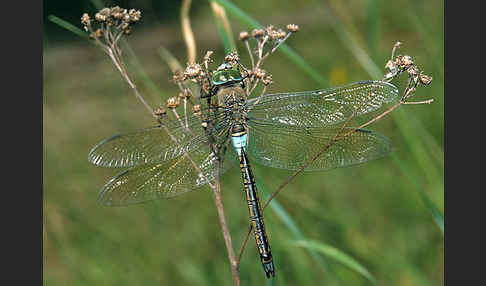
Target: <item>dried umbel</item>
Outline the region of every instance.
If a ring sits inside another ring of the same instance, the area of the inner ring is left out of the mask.
[[[432,77],[425,74],[418,68],[411,57],[407,55],[397,55],[395,58],[395,53],[402,43],[396,42],[392,50],[392,54],[391,59],[387,62],[385,66],[386,72],[383,78],[384,81],[390,81],[398,77],[402,73],[407,73],[409,78],[407,90],[403,99],[404,100],[413,95],[416,89],[419,84],[428,85],[432,81]]]
[[[250,34],[246,31],[242,31],[244,32],[240,32],[239,37],[240,40],[245,41],[249,39],[250,38]]]
[[[299,26],[294,24],[288,24],[287,26],[287,30],[290,32],[297,32],[299,30]]]
[[[141,13],[139,10],[131,9],[129,10],[116,6],[111,8],[104,8],[97,12],[94,17],[94,21],[86,12],[81,16],[81,23],[86,31],[90,33],[90,38],[98,40],[98,44],[110,46],[115,45],[122,35],[130,34],[132,25],[141,20]],[[104,34],[105,38],[101,38]]]
[[[225,62],[233,66],[237,64],[240,60],[239,56],[237,52],[233,51],[234,52],[229,53],[224,59]]]
[[[179,106],[180,102],[179,98],[177,97],[172,97],[167,100],[167,108],[172,109],[177,108]]]

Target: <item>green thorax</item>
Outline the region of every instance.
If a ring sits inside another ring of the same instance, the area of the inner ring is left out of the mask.
[[[214,73],[211,79],[211,83],[213,86],[217,86],[228,85],[234,83],[241,82],[243,79],[241,74],[237,68],[227,68],[225,69],[219,70]]]

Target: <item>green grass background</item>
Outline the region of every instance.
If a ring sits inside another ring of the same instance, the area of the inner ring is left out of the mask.
[[[335,1],[232,1],[234,5],[263,25],[273,24],[283,28],[289,23],[299,24],[301,30],[287,41],[287,45],[318,73],[321,81],[305,72],[281,51],[271,56],[265,68],[274,75],[270,92],[313,90],[376,77],[371,68],[356,57],[356,47],[360,47],[382,72],[395,40],[404,43],[397,53],[411,55],[422,70],[435,78],[430,86],[418,90],[413,100],[435,99],[432,105],[403,106],[371,127],[392,139],[395,148],[391,156],[361,165],[324,172],[300,174],[277,198],[279,205],[266,210],[265,217],[277,269],[277,277],[272,283],[265,280],[252,238],[244,252],[240,266],[242,285],[440,285],[444,284],[444,239],[443,228],[444,198],[444,3],[440,1]],[[135,98],[110,61],[100,50],[74,35],[63,41],[54,41],[47,33],[44,37],[43,64],[43,272],[45,285],[232,285],[232,277],[212,195],[209,190],[189,193],[171,200],[118,208],[103,207],[96,204],[96,197],[103,184],[120,171],[96,167],[87,162],[87,154],[94,145],[110,136],[153,125],[151,117]],[[142,94],[154,107],[177,93],[176,86],[170,83],[171,73],[158,51],[163,45],[184,65],[186,58],[178,14],[168,19],[152,15],[151,21],[133,29],[133,34],[127,40],[137,58],[126,52],[129,70]],[[237,252],[247,229],[248,214],[238,168],[232,168],[223,179],[223,195],[230,232]],[[191,23],[196,38],[199,61],[208,49],[215,51],[214,60],[222,59],[225,50],[208,1],[191,10]],[[257,178],[268,192],[274,190],[291,172],[254,165]],[[228,13],[234,35],[251,28],[230,9]],[[296,239],[315,241],[326,247],[323,252],[308,252]],[[338,257],[344,253],[374,278],[368,278]],[[146,2],[133,1],[126,8],[137,8]],[[394,83],[402,89],[406,82],[404,78]],[[243,53],[243,45],[237,41],[238,49]]]

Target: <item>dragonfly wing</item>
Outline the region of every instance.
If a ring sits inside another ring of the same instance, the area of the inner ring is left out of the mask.
[[[303,170],[310,171],[327,170],[339,167],[343,167],[361,163],[382,157],[391,151],[391,143],[389,139],[378,133],[361,129],[353,132],[354,128],[346,128],[342,130],[338,128],[297,128],[284,125],[266,126],[261,126],[253,125],[250,130],[249,141],[249,153],[253,161],[270,167],[293,170],[297,169],[310,160],[321,150],[325,148],[333,139],[338,132],[342,131],[333,143],[318,157]],[[342,134],[349,134],[345,136]]]
[[[135,204],[162,198],[169,198],[180,195],[187,192],[199,189],[209,183],[213,184],[216,177],[216,161],[214,156],[209,152],[209,148],[198,148],[186,154],[166,161],[146,164],[140,166],[136,166],[121,173],[110,180],[101,190],[97,200],[102,204],[109,206],[121,206]],[[227,171],[235,162],[236,154],[229,149],[230,152],[226,152],[222,167],[221,174]]]
[[[184,154],[184,153],[198,148],[202,145],[207,145],[207,137],[199,119],[195,117],[190,117],[187,128],[183,125],[183,121],[170,121],[162,125],[140,130],[130,133],[121,135],[117,135],[105,140],[98,144],[89,152],[88,159],[93,164],[104,167],[130,167],[142,164],[162,162],[168,160],[173,159]],[[219,126],[220,129],[226,126]]]
[[[371,112],[380,108],[383,104],[392,102],[398,100],[398,89],[392,84],[380,81],[361,81],[343,86],[314,91],[303,92],[271,94],[265,95],[260,98],[254,98],[248,101],[249,119],[254,121],[305,127],[318,127],[329,126],[346,120],[353,114],[357,116]]]

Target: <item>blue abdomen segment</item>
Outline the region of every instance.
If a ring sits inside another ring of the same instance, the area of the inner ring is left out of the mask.
[[[232,142],[233,146],[237,152],[239,156],[241,156],[241,152],[242,148],[245,152],[246,151],[247,141],[247,137],[248,137],[246,133],[241,133],[239,134],[232,134]]]

